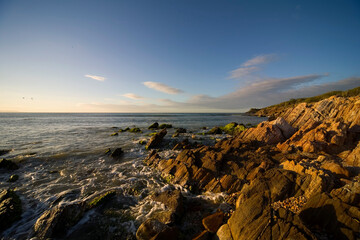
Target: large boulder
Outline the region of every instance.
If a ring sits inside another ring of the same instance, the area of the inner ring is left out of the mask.
[[[153,240],[157,239],[158,240],[162,239],[164,240],[173,239],[177,239],[178,235],[178,232],[176,228],[167,226],[166,224],[160,222],[160,221],[153,219],[148,219],[142,223],[138,229],[136,233],[136,236],[137,240],[148,240],[152,239]]]
[[[39,218],[36,222],[34,226],[34,232],[35,236],[41,239],[52,238],[60,238],[65,236],[70,227],[74,226],[82,217],[86,209],[86,205],[83,203],[77,203],[73,204],[66,205],[53,207],[53,208],[44,212]]]
[[[149,141],[146,146],[146,149],[150,149],[158,147],[167,133],[166,129],[163,129],[163,130],[158,133],[157,133],[153,136],[152,137]]]
[[[1,231],[11,226],[13,222],[21,218],[22,210],[21,201],[20,199],[14,191],[10,190],[3,190],[0,194],[0,231]]]
[[[167,217],[163,220],[167,221],[164,223],[172,223],[180,219],[184,212],[183,199],[183,197],[180,190],[168,190],[161,192],[157,192],[155,193],[151,196],[152,200],[163,203],[167,208],[169,213],[165,215],[169,217]],[[160,215],[164,216],[164,213]]]
[[[276,144],[278,143],[286,140],[280,128],[272,122],[261,122],[256,128],[252,128],[248,129],[247,130],[242,132],[238,135],[238,139],[240,139],[245,142],[256,141],[260,142],[264,144]]]
[[[302,210],[299,215],[302,220],[311,228],[317,231],[319,231],[324,235],[332,239],[340,239],[338,240],[347,239],[352,240],[359,239],[360,235],[360,221],[360,211],[359,206],[351,206],[341,201],[337,198],[333,198],[326,193],[322,193],[314,196],[310,199],[308,201]]]
[[[9,170],[15,170],[19,168],[19,166],[17,164],[10,160],[2,159],[0,161],[0,168],[3,168]]]

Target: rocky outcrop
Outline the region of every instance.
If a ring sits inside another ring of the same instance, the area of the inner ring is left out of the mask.
[[[163,139],[167,133],[166,129],[163,129],[163,130],[158,133],[157,133],[153,136],[152,137],[149,141],[146,146],[146,149],[150,149],[158,147]]]
[[[158,220],[153,219],[149,219],[147,220],[141,224],[136,233],[136,238],[139,240],[150,240],[148,239],[156,240],[160,240],[177,239],[178,237],[178,230],[174,227],[170,227],[165,224],[158,221]]]
[[[256,128],[251,128],[239,134],[237,138],[247,142],[252,141],[256,141],[260,142],[264,144],[276,144],[284,141],[288,138],[292,136],[296,131],[293,127],[286,122],[283,118],[277,118],[276,120],[269,122],[263,122],[259,124]]]
[[[59,238],[64,237],[68,229],[74,225],[80,220],[84,213],[86,209],[83,203],[73,204],[62,206],[56,206],[51,209],[44,212],[41,216],[36,222],[34,226],[34,232],[35,236],[41,239],[54,238]]]
[[[12,225],[12,223],[20,219],[21,218],[22,210],[21,201],[17,194],[14,191],[10,190],[3,190],[0,194],[0,232],[6,229]]]
[[[165,212],[157,213],[154,218],[155,218],[161,222],[168,224],[173,223],[179,220],[182,216],[184,212],[183,199],[183,197],[180,190],[167,190],[163,192],[157,192],[151,196],[152,200],[163,203],[166,207],[167,209]]]

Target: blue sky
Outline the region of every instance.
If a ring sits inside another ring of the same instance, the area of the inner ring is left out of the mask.
[[[179,1],[84,1],[68,0],[16,1],[0,0],[0,111],[53,112],[240,112],[252,107],[262,107],[293,98],[310,96],[333,90],[343,90],[360,86],[360,1]]]

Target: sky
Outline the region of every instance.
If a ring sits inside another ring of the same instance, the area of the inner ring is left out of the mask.
[[[294,98],[313,96],[335,90],[345,90],[360,86],[360,0],[299,1],[295,0],[272,1],[166,0],[91,1],[69,0],[0,0],[0,112],[243,112],[253,107],[264,107]]]

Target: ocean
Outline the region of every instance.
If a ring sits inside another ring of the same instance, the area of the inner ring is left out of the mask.
[[[139,144],[139,140],[150,140],[149,134],[155,131],[146,129],[154,122],[172,124],[173,128],[169,129],[164,141],[168,149],[160,153],[165,157],[175,156],[178,152],[170,150],[176,143],[186,138],[207,145],[213,145],[219,139],[230,137],[225,134],[213,135],[202,135],[214,126],[223,126],[231,122],[247,124],[257,124],[267,119],[240,114],[222,113],[181,114],[169,113],[146,114],[138,113],[134,114],[118,113],[0,113],[0,150],[7,149],[12,151],[0,157],[15,161],[21,167],[13,171],[0,169],[0,190],[10,188],[15,189],[22,201],[23,207],[22,218],[1,234],[3,238],[24,239],[29,238],[34,223],[45,210],[57,205],[66,204],[86,199],[97,194],[111,190],[123,191],[125,196],[127,190],[132,186],[140,184],[145,185],[138,196],[126,196],[132,198],[133,203],[127,210],[135,219],[129,222],[127,227],[135,233],[137,224],[145,219],[157,206],[146,197],[152,192],[167,187],[167,183],[161,179],[159,172],[146,166],[143,162],[148,152],[143,145]],[[107,148],[113,150],[120,147],[125,153],[121,159],[116,160],[105,154]],[[110,135],[128,127],[139,127],[143,133],[122,132],[115,136]],[[182,127],[188,132],[177,137],[171,137],[176,129]],[[198,197],[208,198],[210,201],[223,196],[208,193]],[[9,176],[16,174],[20,177],[16,182],[8,183]],[[187,195],[186,189],[181,189]]]

